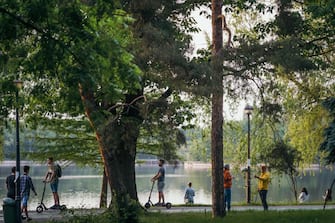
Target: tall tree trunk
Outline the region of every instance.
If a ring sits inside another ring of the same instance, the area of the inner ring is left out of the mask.
[[[102,150],[106,170],[106,174],[108,177],[109,183],[113,193],[125,195],[125,194],[129,194],[130,198],[137,201],[138,199],[136,190],[135,171],[136,145],[137,139],[139,132],[139,123],[136,124],[136,120],[132,120],[132,118],[124,118],[118,122],[113,122],[106,126],[105,130],[102,137],[103,145],[106,145]]]
[[[212,120],[211,141],[212,175],[212,213],[213,217],[222,217],[225,215],[224,200],[223,173],[223,89],[222,82],[223,84],[222,69],[222,60],[220,55],[222,51],[223,44],[222,23],[222,1],[218,0],[212,0],[212,38],[213,42],[212,59],[213,72],[212,81]]]
[[[106,116],[104,112],[111,113],[106,111],[95,102],[93,93],[82,85],[79,85],[79,89],[84,106],[86,115],[95,132],[107,177],[112,193],[112,199],[111,208],[114,213],[114,216],[122,221],[136,223],[138,219],[136,208],[140,207],[139,206],[136,187],[135,172],[136,145],[142,120],[139,114],[139,111],[133,99],[138,98],[138,95],[127,95],[125,104],[129,103],[130,106],[125,106],[122,114]]]

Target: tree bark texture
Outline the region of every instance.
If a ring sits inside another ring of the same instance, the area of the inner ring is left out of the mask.
[[[79,88],[82,100],[85,107],[85,113],[91,125],[95,132],[101,155],[103,160],[106,176],[112,192],[112,196],[117,195],[117,197],[128,197],[132,200],[138,201],[135,177],[135,169],[136,147],[137,139],[139,135],[139,129],[142,121],[139,115],[139,111],[134,104],[130,108],[125,106],[124,110],[125,112],[118,116],[116,115],[112,115],[108,116],[104,115],[104,110],[95,103],[93,94],[83,86],[79,84]],[[127,97],[127,101],[132,101],[133,97]]]
[[[212,58],[212,66],[213,70],[212,79],[212,118],[211,141],[212,174],[212,213],[213,217],[222,217],[225,215],[224,200],[223,175],[223,90],[222,63],[220,55],[222,51],[223,44],[222,23],[222,1],[216,0],[212,0],[212,39],[213,43]]]

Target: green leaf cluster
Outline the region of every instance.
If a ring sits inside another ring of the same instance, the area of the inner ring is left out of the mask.
[[[335,163],[335,114],[335,99],[331,97],[332,98],[329,98],[323,102],[323,106],[328,110],[330,114],[331,120],[326,128],[325,128],[323,133],[324,139],[320,147],[320,150],[325,152],[326,154],[326,158],[325,158],[328,163]]]

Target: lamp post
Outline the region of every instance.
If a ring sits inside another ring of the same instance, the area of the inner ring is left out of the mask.
[[[16,184],[15,205],[16,203],[16,221],[17,223],[21,223],[21,206],[20,187],[20,150],[19,131],[19,90],[22,88],[23,82],[19,80],[14,80],[13,83],[15,84],[16,88],[16,173],[15,177],[16,176],[15,180]]]
[[[251,192],[251,184],[250,186],[251,180],[251,173],[250,166],[251,162],[250,157],[250,140],[251,142],[250,135],[250,115],[252,114],[253,108],[253,107],[248,104],[247,104],[244,109],[245,114],[247,115],[248,125],[248,140],[247,157],[247,188],[246,192],[247,198],[247,204],[250,204]]]

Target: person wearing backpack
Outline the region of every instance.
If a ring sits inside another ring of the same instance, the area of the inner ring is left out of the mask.
[[[60,205],[58,191],[59,178],[61,175],[61,170],[59,165],[54,163],[53,157],[49,157],[47,161],[47,165],[48,169],[44,180],[43,182],[48,183],[50,183],[51,190],[53,194],[54,201],[54,205],[49,208],[51,209],[59,209],[60,207]]]

